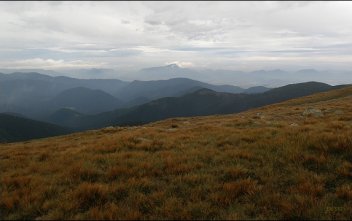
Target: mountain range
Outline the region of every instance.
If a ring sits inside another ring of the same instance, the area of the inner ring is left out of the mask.
[[[262,87],[257,87],[246,89],[231,85],[214,85],[185,78],[177,78],[165,80],[151,81],[136,81],[128,82],[115,79],[81,79],[59,76],[54,77],[37,73],[21,73],[18,72],[10,74],[0,74],[0,112],[13,112],[22,114],[31,118],[42,119],[51,114],[55,111],[62,108],[69,108],[87,114],[95,114],[100,112],[109,111],[118,108],[135,106],[156,99],[168,96],[179,96],[201,88],[208,88],[219,92],[242,93],[256,93],[268,90],[268,88]]]
[[[308,68],[297,70],[285,70],[277,69],[245,71],[224,69],[194,68],[196,67],[181,67],[176,64],[171,64],[163,66],[144,68],[140,70],[119,70],[102,68],[80,69],[65,69],[57,71],[37,69],[0,69],[0,72],[4,73],[23,72],[35,72],[52,76],[61,76],[63,75],[75,78],[92,79],[90,78],[109,79],[119,79],[130,82],[134,80],[144,81],[157,80],[165,80],[173,78],[187,78],[218,85],[227,84],[234,85],[245,88],[261,85],[270,88],[283,86],[288,84],[299,83],[318,80],[321,82],[333,85],[343,84],[352,82],[352,72],[348,70],[319,70]]]
[[[183,77],[219,84],[234,84],[241,87],[250,87],[260,85],[268,87],[280,87],[288,84],[315,81],[319,80],[321,82],[335,85],[347,82],[352,83],[352,75],[351,71],[331,70],[302,69],[297,71],[288,71],[279,69],[267,70],[244,71],[221,69],[201,69],[181,67],[175,64],[171,64],[165,66],[146,68],[134,73],[129,73],[129,76],[135,79],[144,80],[156,80],[173,78],[178,77]]]
[[[175,78],[164,80],[141,81],[137,80],[130,82],[113,79],[81,79],[59,76],[55,77],[38,73],[21,73],[17,72],[10,74],[0,74],[0,113],[15,122],[14,125],[20,125],[23,120],[22,132],[29,130],[29,136],[13,135],[5,130],[2,131],[2,140],[13,140],[37,138],[38,134],[32,134],[32,127],[26,126],[31,119],[36,122],[32,125],[43,124],[42,128],[48,128],[47,122],[52,126],[59,125],[52,129],[53,133],[44,133],[38,132],[42,137],[77,131],[99,128],[114,125],[138,125],[174,117],[202,116],[207,115],[235,113],[258,107],[280,102],[290,99],[343,87],[345,85],[333,86],[318,82],[309,82],[293,84],[275,88],[269,88],[262,86],[251,87],[246,89],[232,85],[215,85],[186,78]],[[177,66],[167,66],[166,69],[172,68],[176,70],[181,69]],[[146,72],[154,72],[157,68],[144,70]],[[307,72],[313,72],[313,70],[302,70],[301,75]]]
[[[54,123],[79,130],[91,129],[115,125],[137,125],[174,117],[183,117],[235,113],[258,107],[312,94],[339,88],[344,86],[331,86],[327,84],[316,82],[307,82],[305,83],[293,84],[269,90],[263,93],[253,94],[249,94],[241,93],[235,94],[223,92],[217,92],[209,89],[203,88],[187,94],[177,97],[166,97],[154,100],[145,104],[139,105],[129,108],[118,109],[114,111],[107,112],[94,115],[84,115],[68,109],[60,110],[49,117],[48,121]]]

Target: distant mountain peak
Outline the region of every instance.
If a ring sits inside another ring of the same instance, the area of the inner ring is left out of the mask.
[[[181,67],[174,63],[170,64],[164,66],[152,67],[142,69],[142,71],[153,71],[168,70],[172,69],[175,70],[182,69]]]
[[[174,64],[170,64],[165,67],[172,68],[180,68],[177,64],[173,63]]]

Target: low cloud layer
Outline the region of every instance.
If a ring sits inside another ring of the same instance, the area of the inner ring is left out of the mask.
[[[42,68],[51,69],[74,68],[112,68],[122,70],[135,70],[146,67],[175,63],[185,67],[245,70],[266,69],[300,69],[305,68],[328,69],[352,69],[352,2],[0,2],[0,68]]]

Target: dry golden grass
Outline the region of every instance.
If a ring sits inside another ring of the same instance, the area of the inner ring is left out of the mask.
[[[137,127],[120,127],[89,131],[70,135],[10,144],[0,144],[0,219],[352,219],[352,87],[314,95],[252,110],[242,113],[230,115],[171,119]],[[324,113],[320,116],[301,114],[308,108],[320,109]]]

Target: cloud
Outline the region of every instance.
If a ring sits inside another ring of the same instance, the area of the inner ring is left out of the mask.
[[[348,60],[352,52],[352,2],[275,2],[267,1],[265,2],[0,2],[0,58],[3,69],[8,65],[18,65],[18,67],[39,66],[54,68],[76,65],[80,67],[102,66],[107,68],[136,69],[151,66],[158,66],[174,61],[179,62],[180,65],[196,67],[245,69],[282,68],[298,66],[303,62],[312,68],[341,67],[352,67]]]
[[[80,68],[95,68],[100,67],[104,65],[104,63],[100,63],[90,62],[80,60],[68,61],[62,60],[46,59],[38,58],[35,58],[31,59],[19,60],[7,62],[0,62],[0,66],[4,66],[7,68],[16,68],[20,67],[24,69],[58,69],[75,68],[79,69]]]

